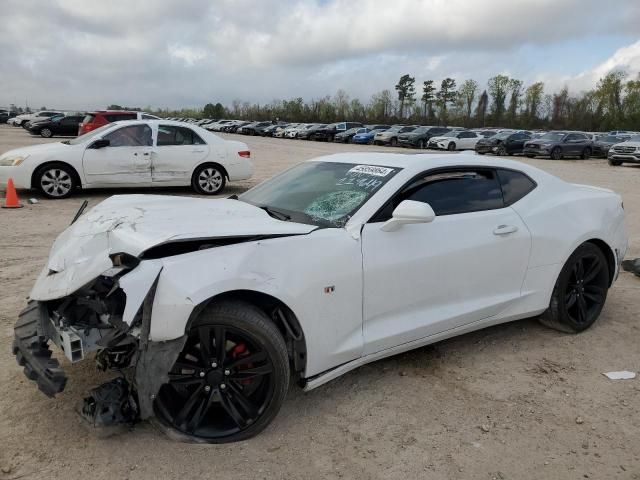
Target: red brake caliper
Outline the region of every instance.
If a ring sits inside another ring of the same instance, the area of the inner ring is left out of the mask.
[[[237,343],[233,348],[231,352],[231,356],[235,359],[245,357],[251,353],[247,349],[246,345],[243,343]],[[249,379],[239,381],[240,384],[245,385],[249,385],[253,381]],[[249,364],[243,369],[251,368],[253,365]]]

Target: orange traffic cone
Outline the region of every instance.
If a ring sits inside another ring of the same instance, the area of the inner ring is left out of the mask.
[[[18,197],[12,178],[9,178],[7,184],[6,192],[5,203],[1,208],[20,208],[24,206],[20,203]]]

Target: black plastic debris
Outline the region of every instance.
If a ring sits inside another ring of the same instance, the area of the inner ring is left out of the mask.
[[[120,377],[103,384],[92,390],[89,396],[85,398],[81,412],[81,416],[91,425],[95,427],[106,427],[120,425],[132,425],[138,420],[138,408],[128,383],[124,378]]]
[[[640,277],[640,258],[635,258],[637,259],[629,260],[624,260],[622,263],[622,268],[626,271],[630,272]]]

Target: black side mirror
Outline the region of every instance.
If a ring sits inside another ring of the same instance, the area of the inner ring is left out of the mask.
[[[95,141],[89,146],[89,148],[94,149],[100,149],[106,147],[110,145],[110,140],[106,139],[99,139]]]

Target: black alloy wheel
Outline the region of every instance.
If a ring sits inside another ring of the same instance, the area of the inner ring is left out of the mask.
[[[544,313],[540,319],[542,323],[555,329],[571,333],[579,332],[588,328],[596,321],[602,310],[606,300],[609,284],[609,269],[607,261],[600,248],[591,243],[584,243],[571,256],[563,268],[554,288],[549,309]]]
[[[398,141],[396,137],[392,137],[390,141],[390,146],[392,147],[396,147],[398,143]]]
[[[278,412],[285,398],[289,380],[289,366],[286,346],[277,328],[262,311],[248,304],[234,302],[214,306],[206,309],[189,332],[185,346],[169,374],[169,383],[162,386],[155,401],[156,414],[161,423],[182,438],[211,443],[224,443],[246,439],[258,433],[268,425]]]
[[[42,130],[41,128],[40,135],[44,138],[49,138],[53,136],[53,135],[52,131],[48,128],[43,128]]]
[[[500,145],[497,147],[496,154],[499,156],[505,156],[507,155],[507,151],[504,145]]]
[[[581,154],[581,159],[589,159],[591,155],[591,149],[588,147],[584,149]]]
[[[456,149],[456,144],[454,142],[450,142],[447,147],[447,150],[450,151],[455,151]]]
[[[550,158],[554,160],[558,160],[562,159],[562,151],[560,147],[556,147],[551,151]]]

